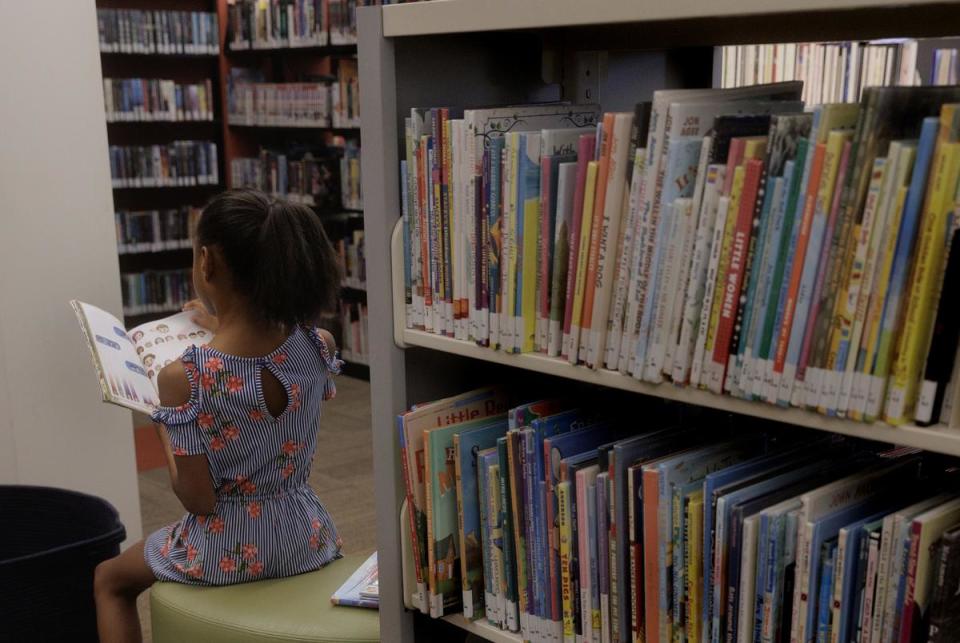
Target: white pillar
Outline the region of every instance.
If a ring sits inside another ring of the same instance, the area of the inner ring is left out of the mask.
[[[94,0],[59,0],[43,2],[4,0],[0,2],[0,483],[36,484],[70,488],[104,497],[118,508],[131,543],[142,536],[131,417],[128,411],[99,402],[99,391],[90,358],[68,300],[76,297],[120,314],[121,304]]]

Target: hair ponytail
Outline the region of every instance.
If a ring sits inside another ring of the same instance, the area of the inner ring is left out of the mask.
[[[335,309],[340,285],[340,270],[335,253],[317,215],[305,206],[271,198],[259,191],[244,189],[227,190],[212,199],[204,209],[198,224],[197,233],[200,244],[219,246],[233,278],[235,288],[246,297],[253,312],[265,321],[290,327],[297,324],[316,325],[321,313]]]

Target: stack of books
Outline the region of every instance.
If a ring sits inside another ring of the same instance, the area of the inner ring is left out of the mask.
[[[285,83],[247,82],[231,82],[229,100],[229,123],[234,125],[284,126],[289,127],[329,127],[331,123],[331,110],[330,87],[327,83],[313,82]]]
[[[328,31],[329,0],[232,0],[228,5],[228,30],[227,41],[231,50],[325,46],[330,42]]]
[[[721,48],[721,88],[738,87],[760,83],[798,80],[804,82],[803,100],[809,104],[836,102],[856,102],[860,100],[862,89],[869,86],[912,86],[921,84],[917,69],[918,41],[911,39],[885,39],[887,40],[807,43],[789,43],[725,46]]]
[[[337,128],[360,128],[360,111],[358,65],[357,58],[342,58],[338,60],[336,82],[331,86],[332,96],[332,118],[333,126]]]
[[[121,274],[123,312],[125,316],[130,316],[168,312],[180,310],[185,303],[193,298],[192,289],[192,273],[190,269],[180,270],[155,270]]]
[[[401,169],[407,327],[463,340],[510,353],[536,352],[594,369],[606,368],[646,382],[696,387],[757,402],[810,409],[826,415],[895,424],[944,422],[959,405],[952,403],[960,312],[950,294],[960,286],[957,227],[960,171],[960,87],[867,87],[860,103],[831,103],[804,110],[799,81],[730,89],[662,90],[631,113],[600,113],[595,106],[543,105],[470,110],[414,109],[406,122],[406,154]]]
[[[216,13],[203,12],[121,9],[97,9],[100,51],[106,53],[163,54],[208,54],[215,55],[219,53],[219,31]]]
[[[164,187],[204,185],[214,185],[218,183],[217,145],[211,141],[178,140],[165,144],[141,146],[121,146],[113,145],[109,147],[112,184],[114,188]]]
[[[934,50],[934,59],[931,74],[930,84],[939,86],[946,85],[953,85],[960,82],[960,57],[956,48],[942,48]]]
[[[363,202],[361,188],[361,148],[359,142],[347,141],[343,148],[343,155],[340,161],[341,193],[343,208],[357,210],[363,210]]]
[[[368,327],[367,304],[363,302],[342,300],[340,310],[340,318],[342,333],[340,350],[342,358],[349,363],[368,365],[369,361]]]
[[[353,230],[344,236],[336,240],[335,244],[343,272],[343,285],[361,290],[366,288],[366,268],[365,255],[364,232],[362,228]]]
[[[107,122],[148,121],[213,121],[214,96],[210,79],[198,83],[179,83],[173,80],[136,78],[120,79],[104,78],[104,97]]]
[[[287,151],[261,149],[258,157],[248,158],[241,157],[231,160],[231,186],[253,188],[325,211],[338,211],[344,207],[341,198],[340,160],[336,148],[318,148],[305,151],[294,149]]]
[[[617,418],[596,409],[575,409],[573,400],[545,400],[513,406],[501,389],[490,387],[415,406],[397,417],[413,554],[417,585],[413,605],[434,617],[460,612],[533,641],[819,641],[956,641],[955,611],[958,607],[960,508],[955,467],[939,457],[799,431],[779,434],[713,422],[691,425],[649,418],[640,430],[635,417]]]
[[[118,254],[131,254],[188,248],[192,247],[191,234],[195,227],[201,209],[193,206],[184,206],[179,208],[147,211],[115,211],[115,219],[118,247]]]
[[[357,38],[356,7],[377,3],[376,1],[354,0],[324,0],[327,7],[329,19],[329,44],[334,45],[343,45],[356,44]]]

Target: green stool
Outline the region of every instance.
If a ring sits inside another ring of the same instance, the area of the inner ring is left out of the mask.
[[[266,580],[224,587],[198,587],[172,583],[156,583],[151,590],[151,616],[153,640],[157,643],[186,643],[197,641],[204,643],[303,642],[326,643],[372,643],[380,640],[378,611],[370,609],[334,606],[330,602],[330,597],[340,586],[366,559],[362,556],[346,556],[317,571],[287,578]]]

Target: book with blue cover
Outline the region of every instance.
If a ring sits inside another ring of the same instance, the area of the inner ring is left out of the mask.
[[[460,554],[460,569],[463,598],[463,610],[465,618],[472,620],[483,616],[484,604],[481,528],[478,480],[478,452],[495,448],[497,439],[506,433],[506,422],[500,422],[485,426],[459,432],[454,435],[453,440],[457,489]]]

